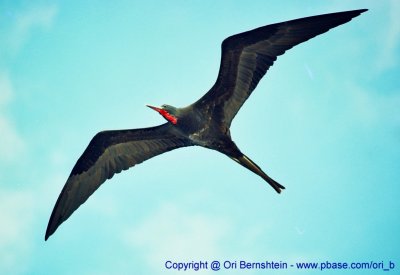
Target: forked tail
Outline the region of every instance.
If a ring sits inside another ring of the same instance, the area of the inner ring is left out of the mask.
[[[261,168],[250,159],[246,156],[243,154],[242,156],[237,158],[231,157],[234,160],[243,166],[255,173],[261,177],[266,181],[274,188],[276,192],[281,193],[282,189],[286,188],[271,178],[261,170]]]

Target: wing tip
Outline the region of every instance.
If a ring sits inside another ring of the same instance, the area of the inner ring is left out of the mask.
[[[50,218],[50,221],[47,227],[44,240],[47,241],[51,235],[55,232],[58,226],[54,227],[53,225],[52,227],[52,221]]]
[[[46,230],[45,237],[45,241],[47,241],[50,236],[53,235],[58,228],[63,222],[64,221],[60,215],[57,210],[59,205],[61,194],[63,193],[62,191],[54,207],[49,220]],[[57,215],[57,219],[56,217]]]
[[[367,9],[359,9],[355,10],[351,10],[343,13],[349,14],[347,15],[350,15],[350,18],[354,18],[358,16],[367,11],[369,10]]]
[[[335,12],[332,14],[343,13],[351,13],[360,14],[365,12],[369,10],[370,9],[363,8],[365,9],[359,9],[351,10],[343,11]]]
[[[351,11],[349,12],[353,12],[357,14],[354,16],[357,16],[369,10],[370,9],[360,9]]]
[[[46,231],[46,233],[44,239],[46,242],[52,234],[53,233],[50,233]]]

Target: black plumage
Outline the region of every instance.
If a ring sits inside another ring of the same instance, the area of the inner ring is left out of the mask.
[[[115,174],[127,169],[150,158],[177,148],[196,145],[219,151],[266,180],[279,194],[284,187],[264,173],[261,168],[241,152],[231,138],[230,127],[232,120],[262,78],[278,57],[291,48],[348,21],[366,11],[362,9],[303,18],[265,26],[256,29],[231,36],[223,41],[220,68],[216,82],[208,92],[196,102],[189,106],[182,108],[176,108],[165,104],[160,108],[148,106],[161,114],[168,122],[162,125],[150,128],[100,132],[93,138],[84,152],[75,165],[53,209],[46,232],[45,239],[54,233],[60,224],[66,220],[104,182]]]

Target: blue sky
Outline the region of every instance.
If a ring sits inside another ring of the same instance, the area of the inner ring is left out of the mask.
[[[205,1],[113,1],[1,1],[0,7],[0,201],[0,274],[118,274],[126,271],[137,274],[175,274],[164,269],[165,261],[233,260],[298,262],[303,261],[385,261],[394,261],[400,267],[399,173],[400,169],[400,95],[399,79],[400,3],[394,1],[267,1]],[[204,94],[215,81],[219,65],[221,41],[227,36],[264,25],[307,16],[368,7],[368,12],[347,24],[292,49],[278,59],[234,120],[231,131],[236,144],[266,172],[288,189],[278,196],[263,180],[219,153],[197,147],[181,149],[159,156],[118,175],[108,181],[44,243],[44,234],[52,208],[73,166],[94,134],[101,130],[146,127],[163,123],[163,119],[144,104],[186,106]],[[221,271],[222,274],[258,274],[266,271]],[[276,274],[296,274],[293,269]],[[325,270],[323,274],[339,274]],[[364,270],[356,274],[369,274]]]

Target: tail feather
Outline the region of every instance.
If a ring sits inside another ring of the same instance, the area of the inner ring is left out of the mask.
[[[261,177],[270,184],[273,189],[278,193],[281,193],[282,189],[286,188],[271,178],[261,170],[261,168],[250,159],[246,156],[243,154],[242,156],[238,158],[233,158],[232,156],[232,159]]]

